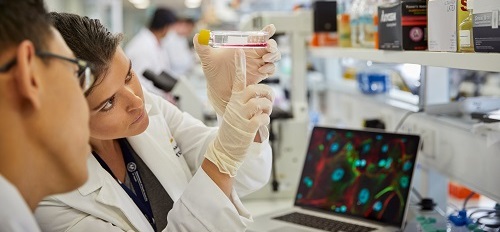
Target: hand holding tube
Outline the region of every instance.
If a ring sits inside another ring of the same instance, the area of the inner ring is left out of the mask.
[[[270,116],[274,99],[273,91],[267,85],[258,84],[246,86],[247,81],[246,76],[245,54],[241,49],[236,51],[234,55],[235,71],[234,80],[230,97],[223,115],[223,120],[219,129],[218,134],[214,141],[210,144],[205,156],[209,160],[217,166],[220,172],[228,174],[232,177],[234,177],[245,158],[248,148],[253,141],[258,130],[263,128],[270,123]]]
[[[207,45],[201,45],[198,41],[198,35],[196,35],[193,40],[196,52],[199,55],[204,73],[207,79],[207,94],[210,101],[218,115],[223,115],[231,95],[232,87],[235,76],[235,66],[234,55],[238,49],[232,48],[213,48]],[[256,84],[273,74],[275,70],[275,63],[281,58],[281,54],[278,49],[276,41],[269,39],[265,48],[258,48],[244,49],[246,60],[246,85]],[[276,28],[272,25],[268,25],[261,30],[268,32],[268,37],[274,35]]]

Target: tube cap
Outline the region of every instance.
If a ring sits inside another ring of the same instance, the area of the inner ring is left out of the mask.
[[[210,31],[205,29],[201,29],[203,30],[200,30],[198,37],[198,43],[204,45],[209,45],[210,35]]]

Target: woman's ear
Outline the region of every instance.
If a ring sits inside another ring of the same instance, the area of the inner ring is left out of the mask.
[[[36,73],[41,71],[39,68],[37,69],[35,48],[32,42],[25,40],[18,46],[16,54],[17,64],[14,68],[15,68],[14,75],[14,79],[16,91],[22,99],[20,100],[24,104],[28,104],[35,109],[39,109],[41,107],[40,90],[40,79],[41,73]]]

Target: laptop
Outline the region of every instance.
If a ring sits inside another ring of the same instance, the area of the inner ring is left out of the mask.
[[[292,208],[279,211],[256,217],[249,227],[248,231],[261,232],[266,231],[279,232],[332,231],[359,232],[370,231],[402,231],[407,209],[410,190],[420,139],[418,135],[399,134],[376,131],[315,127],[312,132],[298,188]]]

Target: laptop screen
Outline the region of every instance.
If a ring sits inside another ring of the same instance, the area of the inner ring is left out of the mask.
[[[419,136],[379,132],[344,129],[315,127],[312,133],[295,201],[295,205],[297,206],[367,219],[400,227],[403,221],[419,144]]]

